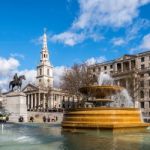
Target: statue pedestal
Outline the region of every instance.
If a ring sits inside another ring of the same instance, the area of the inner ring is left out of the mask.
[[[22,92],[11,92],[7,94],[6,97],[6,110],[10,113],[9,120],[11,122],[18,122],[19,117],[22,116],[24,120],[24,122],[27,122],[27,112],[26,99],[26,95]]]

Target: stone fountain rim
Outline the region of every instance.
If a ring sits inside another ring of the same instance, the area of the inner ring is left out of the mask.
[[[91,108],[73,108],[65,109],[65,111],[84,111],[88,110],[86,111],[100,110],[130,110],[128,111],[137,110],[141,110],[139,108],[135,108],[125,107],[119,107],[121,108],[117,107],[95,107]]]
[[[124,89],[124,87],[116,85],[90,85],[88,86],[84,86],[79,89],[79,90],[83,88],[95,88],[100,89],[104,88],[109,89],[115,89],[119,90],[117,89],[122,90]]]

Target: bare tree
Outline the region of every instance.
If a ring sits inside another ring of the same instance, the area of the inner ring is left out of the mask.
[[[94,85],[93,84],[98,81],[97,80],[96,78],[92,73],[86,64],[81,64],[83,65],[78,64],[74,64],[71,69],[65,71],[64,76],[63,74],[61,88],[65,91],[67,91],[70,95],[74,95],[76,96],[78,100],[82,97],[81,93],[79,91],[80,88],[84,86]]]

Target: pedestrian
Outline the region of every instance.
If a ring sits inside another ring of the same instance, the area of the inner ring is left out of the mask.
[[[45,124],[46,120],[46,117],[44,115],[43,117],[43,121]]]

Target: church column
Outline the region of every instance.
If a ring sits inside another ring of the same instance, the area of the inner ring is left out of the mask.
[[[37,101],[36,92],[34,95],[35,108],[36,110],[37,108]]]
[[[33,95],[31,93],[31,109],[33,109]]]
[[[121,64],[121,72],[125,71],[124,70],[123,61]]]
[[[28,95],[26,95],[26,104],[28,110]]]
[[[131,61],[129,61],[129,70],[133,69],[132,68],[131,65]]]
[[[50,100],[50,107],[52,110],[53,106],[53,93],[51,93]]]
[[[45,101],[46,103],[45,93],[43,93],[43,106],[45,112]]]
[[[38,106],[40,106],[41,102],[40,92],[39,94],[38,92]]]
[[[27,109],[29,109],[30,103],[30,95],[28,93],[27,98]]]

